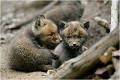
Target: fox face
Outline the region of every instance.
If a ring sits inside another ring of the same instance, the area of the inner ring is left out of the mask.
[[[63,41],[66,45],[68,47],[72,49],[79,49],[85,41],[87,37],[88,33],[87,32],[83,27],[86,27],[88,30],[89,24],[89,22],[87,22],[83,24],[78,21],[73,21],[68,23],[62,22],[62,23],[66,28],[63,30],[61,34],[62,36]]]
[[[53,49],[57,46],[56,45],[60,43],[62,39],[61,40],[60,34],[59,36],[57,29],[58,31],[57,27],[52,21],[45,18],[41,18],[43,19],[39,19],[34,23],[33,27],[32,31],[33,29],[33,33],[37,36],[38,43],[45,45],[48,49]]]

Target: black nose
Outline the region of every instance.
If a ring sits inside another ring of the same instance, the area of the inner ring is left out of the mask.
[[[74,46],[76,46],[75,42],[73,45]]]
[[[60,42],[62,42],[62,39],[60,39]]]

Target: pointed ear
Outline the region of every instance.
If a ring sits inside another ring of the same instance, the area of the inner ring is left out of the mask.
[[[41,22],[40,19],[38,19],[34,22],[34,26],[36,30],[41,26]]]
[[[83,23],[85,30],[88,30],[89,26],[89,21]]]
[[[68,27],[68,23],[64,22],[65,21],[60,21],[59,23],[60,29],[64,29],[64,28]]]
[[[37,20],[33,22],[32,28],[32,32],[36,35],[39,35],[40,34],[39,31],[41,25],[40,20],[41,19],[37,19]]]
[[[40,15],[39,18],[40,19],[47,19],[44,15]]]

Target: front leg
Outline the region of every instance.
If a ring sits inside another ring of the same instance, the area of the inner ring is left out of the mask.
[[[62,63],[61,64],[61,60],[53,60],[52,62],[52,66],[57,69]]]

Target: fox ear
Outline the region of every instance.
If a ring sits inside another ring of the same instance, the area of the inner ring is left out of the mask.
[[[36,20],[34,24],[35,28],[38,29],[41,27],[44,27],[42,26],[47,25],[40,19],[45,19],[47,18],[43,15],[40,15]]]
[[[41,22],[40,19],[38,19],[33,23],[35,28],[36,29],[37,29],[41,26]]]
[[[85,22],[83,22],[83,23],[85,30],[88,30],[89,26],[89,21]]]
[[[33,33],[36,35],[40,34],[39,31],[41,25],[40,20],[41,19],[37,19],[37,20],[33,22],[32,29]]]
[[[59,24],[60,28],[64,29],[64,28],[68,27],[68,23],[67,23],[64,21],[60,21]]]
[[[47,19],[45,15],[41,15],[37,18],[42,19]]]

